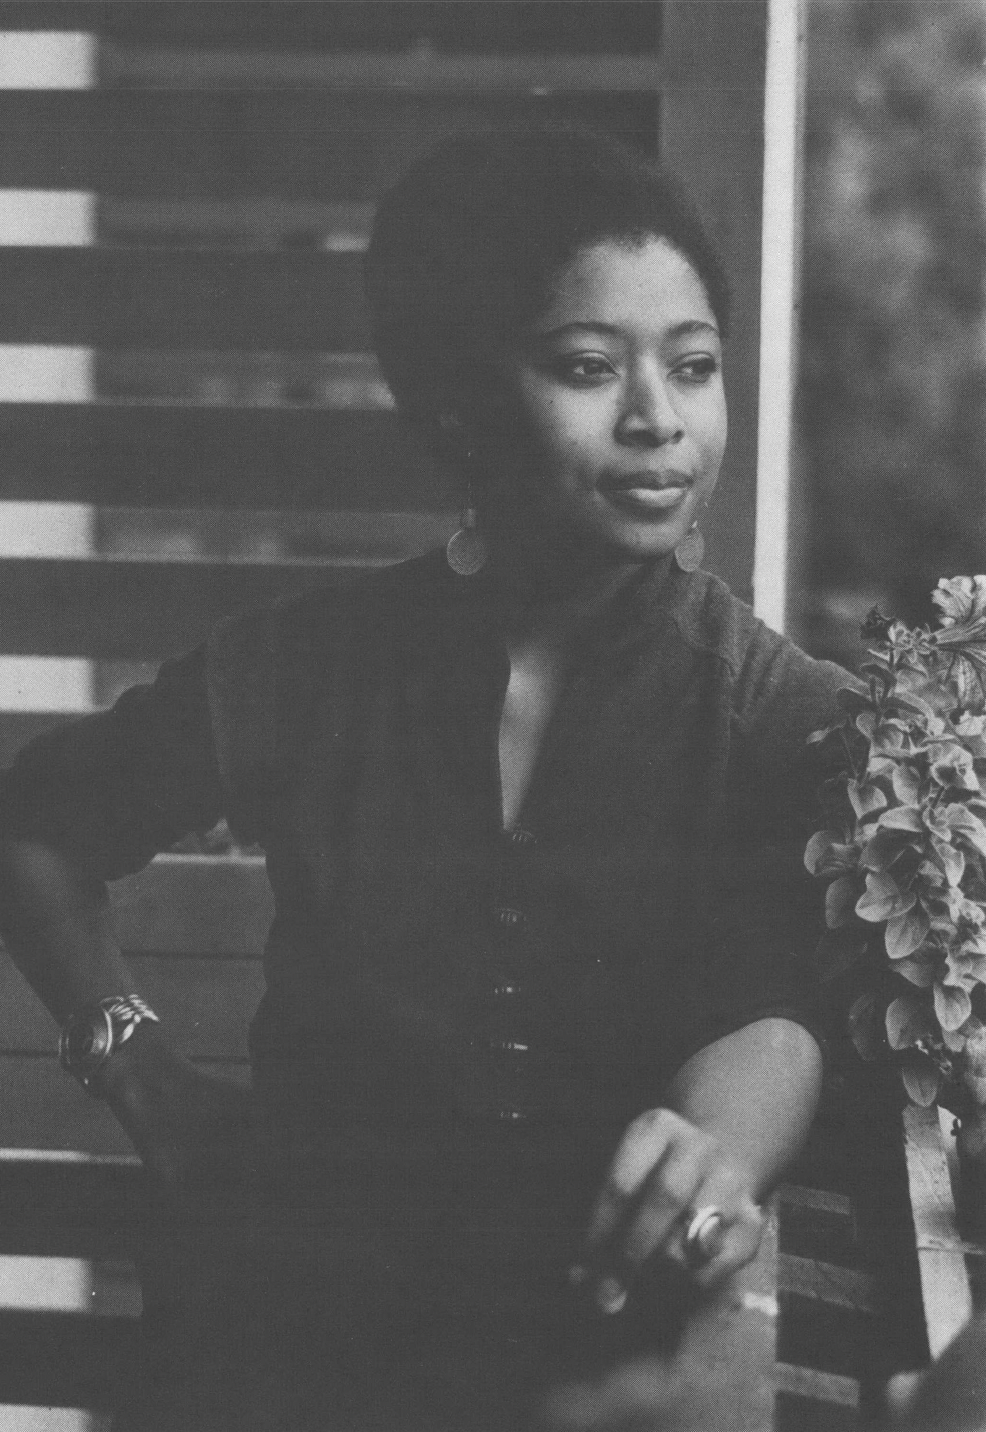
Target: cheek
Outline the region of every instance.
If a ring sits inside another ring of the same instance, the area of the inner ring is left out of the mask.
[[[593,453],[603,439],[607,430],[605,420],[599,410],[601,406],[586,400],[586,394],[555,393],[541,401],[531,414],[533,431],[542,457],[552,459],[556,467],[578,467],[592,460]]]

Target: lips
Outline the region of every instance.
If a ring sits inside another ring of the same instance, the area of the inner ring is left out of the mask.
[[[607,475],[599,485],[609,500],[619,506],[641,513],[663,513],[675,508],[682,502],[693,483],[692,478],[684,474],[674,473],[658,474],[646,472],[642,473]]]
[[[636,490],[659,491],[672,489],[677,490],[686,489],[692,485],[692,478],[687,474],[675,472],[661,474],[650,472],[640,472],[624,474],[606,474],[599,485],[606,491],[621,491]]]

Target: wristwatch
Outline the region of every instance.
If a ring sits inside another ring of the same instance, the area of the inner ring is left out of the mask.
[[[115,1052],[128,1042],[138,1026],[145,1021],[160,1023],[159,1018],[139,996],[131,994],[127,996],[110,996],[83,1006],[67,1020],[61,1032],[59,1044],[60,1065],[76,1078],[86,1091],[96,1097],[102,1097],[96,1076]]]

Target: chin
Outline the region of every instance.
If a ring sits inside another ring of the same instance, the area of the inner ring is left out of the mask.
[[[604,537],[609,548],[626,559],[642,561],[656,559],[670,555],[682,537],[677,532],[671,533],[666,530],[656,531],[653,526],[635,525],[608,530]]]

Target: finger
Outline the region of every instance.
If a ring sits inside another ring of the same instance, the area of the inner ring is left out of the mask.
[[[751,1261],[759,1250],[765,1221],[763,1211],[747,1199],[730,1219],[724,1221],[718,1241],[708,1258],[693,1270],[694,1281],[702,1288],[712,1287]]]
[[[641,1116],[629,1126],[613,1160],[591,1218],[586,1243],[590,1252],[606,1244],[623,1221],[627,1211],[667,1149],[673,1132],[673,1117],[664,1110],[655,1110]]]
[[[624,1267],[633,1275],[650,1257],[667,1250],[670,1240],[680,1242],[682,1224],[689,1214],[704,1183],[702,1149],[672,1146],[651,1174],[616,1251]]]

